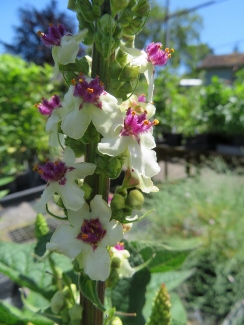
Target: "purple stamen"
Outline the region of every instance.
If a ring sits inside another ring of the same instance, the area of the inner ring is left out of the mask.
[[[54,109],[62,107],[60,99],[60,97],[56,95],[54,95],[48,100],[44,98],[43,99],[41,103],[35,105],[39,110],[42,115],[51,115]]]
[[[100,221],[97,217],[96,219],[89,219],[91,220],[84,219],[83,224],[82,222],[81,230],[77,237],[77,239],[81,240],[86,243],[90,244],[93,248],[94,251],[98,246],[98,243],[103,239],[106,233],[106,231],[102,226]]]
[[[35,165],[33,170],[38,172],[43,180],[47,181],[48,182],[58,182],[60,186],[61,185],[65,185],[66,183],[66,178],[65,176],[66,172],[74,170],[74,167],[67,167],[65,163],[61,161],[49,162],[49,161],[42,165]]]
[[[71,34],[67,32],[63,24],[58,24],[57,27],[55,25],[51,24],[50,24],[48,29],[48,33],[46,34],[43,33],[39,31],[38,34],[41,38],[42,42],[47,46],[61,46],[61,38],[66,35],[71,35]]]
[[[98,77],[92,80],[88,83],[83,75],[81,74],[77,79],[77,81],[73,80],[74,86],[75,84],[74,91],[74,96],[77,97],[81,97],[85,103],[92,103],[99,108],[103,108],[101,107],[101,103],[99,100],[100,95],[104,92],[104,86],[102,82],[100,81]],[[81,106],[82,108],[82,103]]]
[[[153,42],[149,44],[146,49],[146,53],[148,54],[148,59],[153,65],[157,65],[161,66],[166,64],[168,59],[171,57],[170,51],[171,52],[173,51],[168,49],[162,50],[162,44],[160,43],[155,43]]]
[[[158,123],[157,119],[152,122],[146,119],[146,116],[147,112],[145,111],[141,114],[135,114],[137,113],[130,108],[129,108],[126,113],[126,117],[124,120],[124,126],[120,133],[123,136],[134,136],[139,144],[139,135],[150,130],[152,126],[157,124]]]

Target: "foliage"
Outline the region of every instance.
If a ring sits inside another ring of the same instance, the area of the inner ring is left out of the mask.
[[[46,95],[55,89],[55,83],[51,82],[52,70],[51,66],[45,65],[45,68],[37,66],[34,64],[28,64],[18,57],[5,54],[1,56],[0,69],[0,126],[1,130],[0,141],[1,156],[0,161],[0,168],[1,174],[12,174],[24,169],[28,166],[32,167],[36,159],[43,160],[48,153],[48,137],[45,131],[45,121],[38,111],[34,104],[39,102],[44,95]]]
[[[44,63],[53,64],[53,60],[50,49],[44,46],[40,39],[39,35],[36,33],[39,31],[46,32],[48,27],[49,23],[57,24],[61,22],[65,24],[69,32],[74,33],[76,27],[72,20],[66,12],[60,12],[58,9],[56,0],[51,0],[49,5],[44,9],[39,11],[32,6],[29,6],[25,8],[21,8],[18,10],[19,18],[19,26],[14,26],[15,36],[11,43],[2,43],[8,53],[19,55],[25,60],[29,62],[33,62],[39,65],[43,65]],[[84,54],[84,50],[79,54]]]
[[[200,179],[190,179],[174,184],[167,184],[160,187],[160,192],[148,197],[145,202],[148,209],[152,207],[157,211],[151,218],[151,222],[147,222],[146,227],[151,229],[150,233],[147,232],[147,237],[156,240],[160,240],[169,245],[180,245],[184,247],[186,239],[194,244],[201,243],[201,247],[193,251],[186,260],[183,267],[185,271],[194,269],[195,273],[180,288],[180,295],[185,303],[187,310],[198,309],[213,325],[223,320],[234,304],[241,300],[244,289],[243,284],[243,242],[242,237],[244,204],[239,194],[242,190],[244,185],[243,180],[233,173],[220,174],[207,170]],[[140,234],[141,238],[143,235],[143,228],[138,228]]]
[[[202,133],[216,133],[227,136],[240,135],[244,133],[244,83],[241,82],[241,74],[232,87],[224,85],[217,77],[212,78],[212,83],[206,86],[198,86],[186,88],[179,86],[180,78],[173,75],[169,71],[162,74],[159,73],[155,82],[156,88],[154,102],[157,108],[157,118],[160,122],[161,130],[158,126],[159,131],[181,133],[186,136]]]

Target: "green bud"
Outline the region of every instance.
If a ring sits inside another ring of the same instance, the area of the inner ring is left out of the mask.
[[[152,312],[149,320],[147,324],[145,325],[156,325],[161,324],[168,325],[171,323],[170,310],[171,305],[170,301],[170,297],[166,288],[165,284],[161,284],[159,291],[157,293],[153,303]]]
[[[143,17],[147,16],[150,10],[150,8],[149,1],[147,0],[139,0],[131,9],[133,13],[137,16]]]
[[[124,209],[125,207],[125,199],[122,195],[118,194],[114,194],[114,196],[113,197],[110,205],[112,210],[116,210],[115,211]]]
[[[121,11],[128,6],[128,5],[130,1],[131,0],[111,0],[110,3],[112,16],[115,17],[115,15]]]
[[[64,308],[65,304],[65,296],[63,292],[61,291],[57,291],[52,298],[50,304],[51,309],[54,314],[59,314],[62,309]]]
[[[92,192],[92,188],[86,183],[85,183],[80,187],[84,192],[84,199],[87,200],[90,198]]]
[[[111,268],[119,268],[121,265],[121,259],[120,258],[115,256],[115,257],[112,258],[111,263]]]
[[[120,318],[116,316],[112,319],[111,324],[112,325],[123,325],[123,324]]]
[[[128,195],[126,200],[126,204],[127,204],[134,209],[139,210],[143,207],[144,201],[144,197],[142,193],[139,190],[135,189],[136,190],[131,190]]]
[[[60,314],[62,321],[61,325],[62,324],[69,324],[70,318],[68,312],[68,311],[69,310],[65,309],[61,311]]]
[[[49,233],[49,228],[45,218],[42,214],[37,214],[37,216],[35,222],[35,236],[38,240],[39,239]]]
[[[81,305],[77,304],[76,304],[71,308],[70,308],[68,312],[69,312],[69,314],[71,321],[81,320],[82,316],[82,311],[83,309]]]

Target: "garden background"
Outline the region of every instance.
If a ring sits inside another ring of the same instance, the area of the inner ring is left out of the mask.
[[[155,180],[161,191],[153,195],[147,195],[145,202],[145,211],[156,209],[149,216],[135,226],[128,236],[134,241],[143,236],[147,239],[177,248],[196,247],[187,257],[179,270],[165,272],[163,276],[154,272],[153,279],[147,289],[147,304],[144,305],[143,314],[148,316],[148,305],[152,299],[150,295],[159,284],[164,282],[170,294],[174,318],[183,324],[242,324],[243,318],[244,281],[243,276],[244,259],[243,250],[243,226],[244,204],[243,196],[244,180],[243,176],[244,120],[244,70],[242,61],[233,69],[233,78],[227,81],[217,77],[213,78],[210,84],[205,83],[206,70],[200,68],[202,60],[208,55],[214,54],[208,44],[196,42],[201,35],[201,17],[193,11],[174,17],[168,21],[170,33],[166,35],[162,17],[165,17],[167,8],[155,2],[144,29],[135,42],[138,48],[143,48],[152,40],[164,40],[176,50],[170,64],[162,71],[156,71],[154,103],[157,109],[156,116],[160,123],[155,132],[158,145],[175,146],[183,146],[189,150],[201,148],[207,151],[228,150],[232,153],[227,160],[223,158],[220,151],[216,158],[207,159],[203,154],[201,158],[200,174],[197,166],[193,166],[194,178],[184,174],[185,160],[170,158],[171,176],[166,180],[162,172]],[[74,31],[75,27],[65,13],[59,12],[57,4],[54,0],[45,10],[39,11],[32,8],[22,8],[20,12],[20,23],[16,29],[16,41],[5,45],[6,54],[0,55],[0,152],[0,176],[2,197],[40,186],[40,180],[31,170],[36,161],[43,161],[46,156],[55,157],[59,152],[49,152],[48,141],[45,131],[45,121],[33,104],[41,102],[42,97],[50,97],[53,92],[61,95],[64,91],[64,82],[61,78],[53,82],[50,52],[43,50],[36,32],[44,29],[49,22],[65,21],[70,30]],[[2,273],[5,266],[11,267],[12,255],[6,260],[4,254],[4,242],[2,242],[0,261]],[[181,79],[202,80],[201,86],[181,86]],[[120,281],[118,292],[128,293],[129,286],[125,279]],[[115,297],[116,304],[126,311],[130,301],[124,301],[124,307],[120,297]],[[10,271],[11,279],[16,281],[18,285],[23,285],[16,274]],[[171,135],[180,135],[180,143],[171,142]],[[91,51],[89,47],[80,49],[80,56]],[[28,303],[42,299],[34,295],[29,298]],[[136,256],[131,255],[131,262],[137,265]],[[139,86],[138,95],[143,91],[143,86]],[[124,324],[133,324],[133,320],[128,322],[125,318]],[[85,150],[80,144],[80,151]],[[161,162],[163,169],[166,162]],[[13,242],[13,250],[17,248]],[[179,176],[175,177],[175,170]]]

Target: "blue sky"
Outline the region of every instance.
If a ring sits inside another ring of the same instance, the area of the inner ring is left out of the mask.
[[[216,3],[197,10],[196,12],[203,17],[203,28],[201,32],[201,41],[208,44],[213,49],[215,54],[226,54],[231,53],[236,45],[237,45],[239,51],[244,53],[244,0],[216,0]],[[12,27],[14,25],[18,25],[18,20],[17,9],[26,6],[31,5],[42,10],[49,1],[50,0],[9,0],[11,1],[2,0],[0,6],[0,40],[7,42],[12,42],[14,35]],[[191,8],[203,3],[210,2],[209,0],[170,0],[170,13],[174,12],[177,9],[183,9]],[[67,5],[68,0],[58,0],[59,9],[65,10]],[[158,0],[158,3],[165,4],[167,0]],[[75,20],[75,14],[70,11],[68,11]],[[0,53],[3,53],[3,48],[0,44]],[[158,42],[163,40],[154,40]]]

